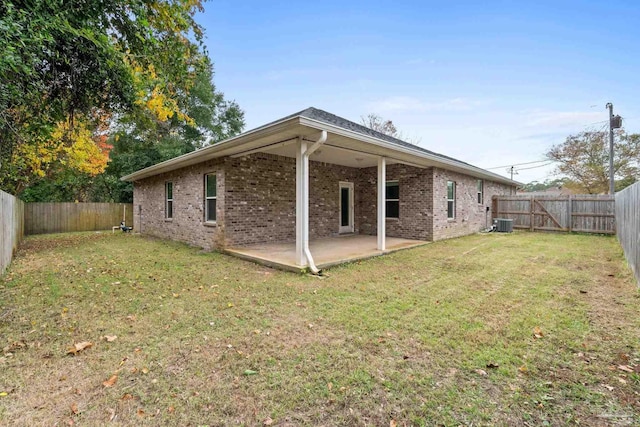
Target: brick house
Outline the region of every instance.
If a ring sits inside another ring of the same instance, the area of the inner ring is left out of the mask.
[[[515,191],[516,182],[458,160],[426,150],[318,109],[310,108],[224,141],[141,170],[121,179],[134,182],[134,229],[142,233],[185,242],[207,249],[226,249],[273,243],[290,243],[294,266],[316,269],[309,241],[348,235],[369,236],[378,254],[387,251],[387,237],[424,241],[433,241],[474,233],[488,226],[492,196]]]

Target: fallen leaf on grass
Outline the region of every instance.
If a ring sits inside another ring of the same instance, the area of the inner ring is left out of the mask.
[[[617,368],[622,371],[630,373],[633,373],[634,371],[630,366],[626,365],[618,365]]]
[[[145,411],[142,409],[138,409],[137,411],[137,415],[141,417],[145,415]]]
[[[544,335],[540,327],[536,326],[534,329],[533,334],[536,339],[539,339],[543,337]]]
[[[115,335],[106,335],[102,338],[104,339],[108,342],[114,342],[118,337]]]
[[[390,422],[389,426],[392,427],[397,427],[397,423],[396,421],[392,419],[391,421],[390,419]]]
[[[522,373],[527,373],[528,371],[528,367],[527,369],[526,365],[523,365],[518,368],[518,370]]]
[[[93,343],[91,342],[86,341],[84,342],[77,343],[72,347],[71,347],[67,350],[67,354],[71,354],[75,355],[80,352],[88,348],[92,347]]]
[[[133,395],[130,394],[130,393],[126,393],[121,397],[122,398],[120,399],[124,401],[133,399]]]
[[[619,377],[617,378],[619,382],[623,384],[627,384],[627,381],[624,379]]]
[[[138,318],[134,315],[130,315],[126,316],[126,319],[130,321],[135,322],[137,319]]]
[[[475,372],[480,375],[483,376],[487,376],[487,372],[481,369],[475,369]]]
[[[167,409],[168,413],[170,413],[171,414],[175,412],[175,408],[172,406],[171,406]]]
[[[73,403],[70,407],[71,412],[74,416],[75,415],[79,413],[79,411],[78,407],[76,403]]]
[[[117,381],[118,377],[117,375],[112,375],[110,378],[102,383],[104,387],[113,387]]]
[[[252,370],[248,369],[243,372],[243,375],[248,376],[253,375],[257,375],[258,373],[259,372]]]

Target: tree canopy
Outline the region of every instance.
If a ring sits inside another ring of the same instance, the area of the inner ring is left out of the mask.
[[[520,191],[527,192],[543,191],[552,188],[561,188],[567,185],[571,181],[566,177],[564,178],[547,179],[544,182],[534,181],[522,185],[519,188]]]
[[[0,7],[0,188],[28,199],[41,199],[44,195],[61,199],[91,198],[102,199],[119,188],[104,188],[106,184],[119,186],[115,175],[105,176],[109,171],[131,172],[136,168],[203,146],[239,132],[244,125],[243,113],[235,103],[226,101],[212,83],[213,67],[203,46],[203,29],[193,17],[203,7],[201,0],[5,0]],[[136,162],[129,162],[117,158],[135,152]]]
[[[552,147],[546,154],[549,159],[557,162],[556,172],[569,178],[565,185],[580,193],[594,194],[607,193],[609,186],[609,141],[608,132],[602,131],[586,131],[578,134],[569,136],[564,143]],[[637,181],[640,170],[640,134],[627,134],[624,130],[620,130],[616,135],[614,142],[614,173],[616,192]]]
[[[399,130],[391,120],[385,119],[375,113],[371,113],[366,116],[361,116],[361,124],[366,127],[389,136],[415,144],[420,144],[420,138],[413,138],[407,137],[404,133]]]

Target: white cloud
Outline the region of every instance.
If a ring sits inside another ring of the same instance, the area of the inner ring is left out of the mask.
[[[381,114],[407,111],[412,112],[429,112],[440,111],[444,112],[469,111],[488,104],[488,101],[484,101],[458,97],[439,101],[426,101],[418,98],[406,96],[394,96],[374,101],[368,104],[368,108],[373,111]]]
[[[583,128],[593,126],[598,127],[608,122],[608,116],[606,112],[592,111],[551,111],[536,110],[523,113],[523,125],[529,127],[545,128],[550,129]]]

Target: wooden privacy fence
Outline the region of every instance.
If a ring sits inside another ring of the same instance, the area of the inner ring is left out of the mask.
[[[6,269],[10,264],[24,235],[24,203],[15,197],[7,193],[0,190],[0,275],[4,274]]]
[[[132,204],[116,203],[26,203],[24,212],[25,230],[26,235],[37,234],[85,231],[109,230],[114,226],[119,225],[123,219],[123,215],[126,210],[126,224],[131,226],[133,222]]]
[[[616,207],[615,207],[617,226],[617,235],[628,263],[634,273],[636,279],[640,284],[640,187],[640,183],[635,184],[615,194]]]
[[[539,196],[493,196],[493,218],[513,219],[513,228],[535,231],[554,231],[616,234],[615,215],[615,200],[613,196],[607,195],[540,196]]]

